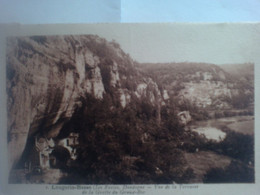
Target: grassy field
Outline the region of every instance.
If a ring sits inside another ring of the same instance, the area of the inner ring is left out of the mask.
[[[222,127],[227,127],[231,130],[235,132],[251,135],[254,135],[254,117],[252,116],[236,116],[234,117],[226,117],[217,119],[213,119],[201,121],[196,121],[192,124],[190,126],[191,129],[201,127],[214,127],[220,129],[224,128]]]
[[[242,133],[243,134],[254,135],[254,121],[250,120],[248,121],[241,121],[234,123],[230,123],[232,124],[227,125],[228,128],[236,132]]]
[[[193,169],[194,175],[195,173],[195,178],[191,179],[190,183],[202,183],[203,181],[204,176],[207,172],[208,171],[213,168],[223,168],[228,167],[231,161],[231,158],[228,157],[223,155],[220,155],[210,151],[200,151],[199,152],[191,153],[187,153],[186,151],[184,155],[188,163],[188,166]]]

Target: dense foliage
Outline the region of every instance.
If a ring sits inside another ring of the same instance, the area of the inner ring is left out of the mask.
[[[249,167],[242,163],[238,161],[232,161],[230,165],[228,167],[224,168],[216,168],[212,169],[205,175],[203,183],[250,183],[254,182],[254,169],[251,167]]]
[[[227,136],[223,141],[219,142],[214,141],[210,141],[200,136],[193,132],[188,132],[191,133],[187,136],[183,136],[183,140],[184,144],[180,148],[185,151],[190,152],[195,152],[196,149],[201,150],[214,152],[220,155],[224,155],[230,157],[232,160],[229,166],[224,168],[214,168],[210,169],[204,177],[203,182],[208,183],[233,183],[237,182],[242,183],[247,183],[254,182],[254,137],[250,135],[246,135],[239,133],[233,132],[226,129]]]
[[[206,148],[231,157],[239,160],[247,164],[250,163],[250,164],[254,164],[254,137],[250,135],[246,135],[239,133],[228,131],[227,134],[226,138],[221,142],[220,143],[208,142],[205,147]]]
[[[71,122],[80,135],[80,146],[78,149],[78,159],[68,168],[69,176],[61,181],[64,183],[140,183],[158,183],[187,182],[192,177],[193,173],[191,169],[185,169],[185,160],[182,152],[177,146],[178,138],[181,134],[180,127],[176,126],[177,122],[176,116],[162,122],[166,125],[160,126],[156,123],[156,117],[153,113],[154,108],[150,105],[144,102],[136,102],[130,105],[125,108],[119,107],[115,109],[112,105],[113,99],[108,96],[103,100],[99,100],[87,95],[86,104],[79,109],[77,114],[73,117]]]

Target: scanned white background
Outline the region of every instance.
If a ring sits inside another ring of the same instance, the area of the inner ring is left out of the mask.
[[[257,176],[259,172],[259,133],[256,128],[260,126],[259,121],[259,105],[258,101],[259,95],[259,88],[257,83],[259,83],[260,63],[260,57],[257,52],[260,51],[260,24],[253,23],[251,24],[103,24],[75,25],[17,25],[5,26],[6,36],[43,35],[66,34],[97,34],[110,40],[115,39],[121,44],[123,49],[138,60],[148,55],[147,51],[142,53],[148,48],[153,47],[159,54],[158,60],[166,58],[169,52],[179,60],[188,59],[185,61],[202,61],[207,59],[211,62],[229,63],[236,62],[251,62],[255,63],[255,81],[256,85],[255,92],[256,126],[255,130],[256,144],[256,155],[255,153],[256,163],[255,165]],[[6,117],[5,112],[5,50],[3,36],[1,36],[1,97],[1,104],[2,108],[1,113],[1,143],[1,187],[5,190],[14,194],[32,194],[36,193],[33,189],[42,191],[40,193],[49,194],[45,189],[45,185],[7,185],[8,169],[6,145],[7,144],[5,124]],[[199,190],[192,190],[192,193],[201,194],[208,194],[208,192],[221,192],[225,194],[236,193],[236,194],[245,193],[255,194],[259,191],[258,178],[256,176],[256,184],[237,184],[199,185]],[[197,55],[193,55],[191,51],[202,48],[206,51],[201,54],[207,58]],[[179,38],[174,41],[178,48],[172,47],[171,44],[173,33]],[[217,42],[226,42],[227,44],[220,48],[213,44]],[[231,41],[229,40],[232,35],[236,35],[236,37],[240,41]],[[165,47],[161,46],[161,42],[169,40]],[[179,192],[185,194],[191,194],[189,190]],[[135,52],[141,52],[141,57],[135,56]],[[177,48],[183,52],[176,56]],[[64,191],[63,194],[70,194],[70,191]],[[174,193],[171,191],[165,191],[165,193]],[[187,32],[191,35],[187,37]],[[205,36],[199,36],[200,33]],[[80,192],[75,193],[80,195]],[[143,42],[140,40],[147,40]],[[196,32],[195,34],[190,32]],[[220,61],[222,59],[225,61]]]
[[[108,1],[104,0],[90,1],[80,0],[76,1],[62,0],[51,1],[17,0],[0,0],[0,23],[21,23],[25,24],[62,23],[76,23],[141,22],[221,22],[222,24],[198,24],[194,25],[186,24],[173,24],[168,26],[164,24],[150,25],[91,25],[75,25],[25,26],[16,25],[6,26],[0,25],[0,103],[1,107],[0,118],[1,129],[0,134],[0,193],[6,194],[49,194],[44,185],[7,185],[7,170],[6,132],[5,125],[6,121],[5,102],[5,44],[4,35],[29,35],[78,34],[97,34],[110,40],[114,38],[120,43],[123,49],[138,61],[147,61],[152,59],[156,61],[170,60],[174,55],[174,61],[199,61],[215,63],[246,62],[255,62],[255,100],[256,120],[255,124],[256,150],[255,154],[256,164],[256,184],[244,184],[200,185],[199,190],[181,191],[180,194],[211,194],[215,193],[230,194],[260,194],[259,179],[259,162],[260,158],[259,147],[259,135],[257,131],[259,126],[259,100],[260,46],[260,25],[251,22],[260,21],[260,0],[237,1],[229,0],[213,0],[208,3],[202,0],[192,1],[185,0],[180,2],[176,1],[166,1],[146,0],[142,1],[134,0],[116,0]],[[171,38],[173,45],[167,47],[162,43],[167,42],[167,36]],[[223,24],[224,22],[249,22],[252,24]],[[159,38],[155,45],[148,45],[150,39]],[[160,48],[160,55],[153,55],[158,52],[155,48]],[[72,194],[69,190],[62,194]],[[176,192],[166,191],[168,195]],[[57,191],[52,194],[61,193]],[[199,46],[200,50],[196,50]]]
[[[176,0],[107,0],[75,0],[47,0],[43,1],[39,0],[0,0],[0,23],[14,23],[12,22],[27,24],[60,23],[91,23],[122,22],[126,23],[155,22],[243,22],[253,22],[260,21],[260,1],[258,0],[202,0],[184,0],[180,1]]]

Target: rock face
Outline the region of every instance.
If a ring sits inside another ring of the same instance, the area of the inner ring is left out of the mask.
[[[226,108],[231,108],[231,105],[226,104],[223,102],[219,103],[219,98],[220,100],[222,96],[223,97],[231,98],[233,92],[234,93],[235,93],[235,89],[234,91],[227,87],[227,84],[226,84],[222,82],[216,82],[211,83],[210,81],[201,81],[200,83],[192,82],[185,83],[185,87],[179,93],[179,97],[183,97],[188,100],[193,102],[199,107],[205,108],[208,107],[215,106],[213,107]]]
[[[217,66],[213,64],[197,63],[165,63],[163,64],[144,64],[140,65],[143,69],[156,77],[158,82],[169,94],[170,97],[173,97],[182,104],[187,102],[201,109],[212,109],[216,110],[220,109],[245,108],[254,102],[254,72],[253,74],[254,64],[247,64],[233,65],[231,69],[228,65],[228,73],[221,67],[225,67],[225,65],[221,66]],[[244,74],[233,71],[236,67],[245,67],[249,67]]]
[[[88,35],[84,36],[53,36],[45,37],[41,36],[10,38],[7,42],[7,75],[8,113],[8,148],[10,152],[9,159],[10,166],[16,165],[24,150],[26,143],[36,135],[40,135],[47,138],[55,138],[59,133],[65,122],[71,118],[76,109],[80,107],[82,103],[81,99],[88,94],[92,95],[97,99],[103,99],[105,94],[111,93],[116,94],[122,107],[127,106],[133,98],[142,99],[146,99],[153,105],[159,108],[163,101],[162,96],[157,85],[151,78],[143,76],[135,67],[134,63],[129,56],[122,51],[117,43],[113,42],[107,42],[106,40],[94,35]]]

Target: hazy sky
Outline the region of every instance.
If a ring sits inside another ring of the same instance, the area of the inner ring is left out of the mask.
[[[133,58],[140,62],[162,62],[181,61],[204,62],[215,63],[219,64],[230,63],[253,62],[259,60],[260,30],[260,26],[231,24],[207,24],[209,25],[201,24],[179,24],[171,25],[159,24],[157,25],[138,25],[131,27],[129,35],[126,39],[132,44],[127,43],[118,36],[118,40],[126,51],[130,53]]]
[[[211,22],[245,22],[260,21],[260,0],[212,0],[208,1],[204,0],[184,0],[180,1],[172,0],[109,0],[79,0],[75,1],[69,0],[47,0],[43,1],[27,0],[0,0],[0,23],[16,22],[28,24],[47,23],[73,23],[106,22]],[[95,33],[107,38],[117,40],[125,51],[131,55],[136,60],[140,62],[157,62],[186,61],[205,62],[221,64],[228,63],[255,62],[259,51],[259,25],[257,28],[245,26],[221,24],[219,25],[204,25],[198,26],[177,24],[172,26],[161,25],[155,26],[146,25],[142,26],[137,25],[130,28],[129,26],[112,27],[97,27],[85,29],[81,28],[81,33]],[[41,32],[48,32],[54,34],[57,30],[52,31],[46,29]],[[65,32],[74,32],[72,28]]]
[[[96,34],[110,41],[114,39],[120,44],[122,49],[127,53],[135,60],[139,62],[182,62],[186,61],[193,62],[204,62],[217,64],[253,62],[260,65],[260,24],[255,23],[241,24],[228,23],[212,24],[188,24],[174,23],[172,24],[103,24],[81,25],[50,25],[47,27],[43,25],[33,26],[28,25],[22,26],[16,26],[12,33],[22,35],[28,33],[31,35],[37,35],[73,34]]]
[[[249,24],[194,24],[176,24],[132,24],[104,25],[82,26],[79,28],[73,28],[80,30],[81,33],[86,33],[97,34],[110,40],[115,39],[121,46],[124,51],[132,56],[132,58],[140,62],[181,62],[185,61],[194,62],[204,62],[220,64],[231,63],[238,63],[251,62],[256,63],[260,62],[259,54],[260,48],[260,24],[253,23]],[[73,33],[75,31],[71,30],[69,31]]]

